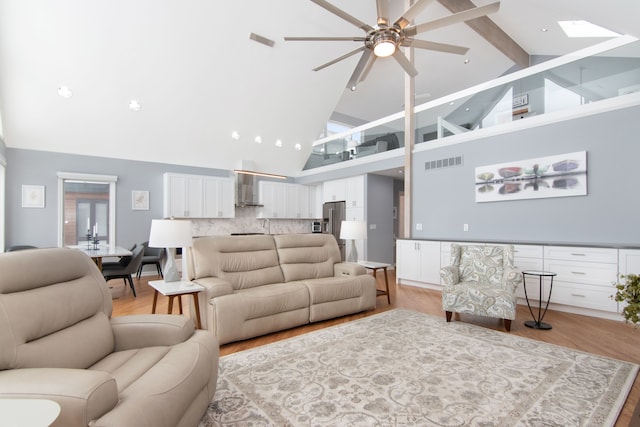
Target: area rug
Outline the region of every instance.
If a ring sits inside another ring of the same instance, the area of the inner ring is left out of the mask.
[[[637,365],[544,343],[461,322],[446,323],[445,319],[403,309],[397,309],[221,358],[218,384],[214,400],[200,423],[200,427],[236,425],[243,426],[583,426],[609,426],[614,424],[638,371]]]

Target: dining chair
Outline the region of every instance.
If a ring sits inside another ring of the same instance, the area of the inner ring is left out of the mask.
[[[132,275],[136,274],[141,263],[144,252],[144,247],[141,245],[137,245],[132,252],[131,257],[122,257],[121,261],[113,263],[103,264],[102,273],[106,281],[113,279],[120,278],[124,280],[126,287],[127,281],[132,291],[135,298],[136,296],[136,291],[132,279]]]
[[[150,248],[148,245],[148,241],[141,244],[144,246],[144,254],[139,268],[137,272],[137,279],[140,279],[144,265],[155,265],[158,275],[163,278],[163,274],[162,269],[160,264],[164,254],[164,248]]]

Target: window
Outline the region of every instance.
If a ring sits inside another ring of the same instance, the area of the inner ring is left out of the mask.
[[[59,186],[59,246],[77,245],[87,241],[87,236],[97,234],[99,241],[115,247],[115,184],[118,177],[112,176],[58,172]]]

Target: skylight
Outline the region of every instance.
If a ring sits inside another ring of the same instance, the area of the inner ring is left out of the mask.
[[[573,21],[557,21],[567,36],[571,38],[582,37],[604,38],[609,37],[617,37],[621,35],[619,34],[584,20],[577,20]]]

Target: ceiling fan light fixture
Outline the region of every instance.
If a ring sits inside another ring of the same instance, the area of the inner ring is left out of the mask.
[[[374,54],[378,57],[387,57],[393,55],[395,52],[396,46],[393,42],[384,40],[377,43],[374,47]]]

